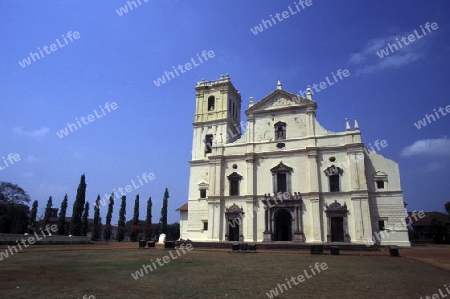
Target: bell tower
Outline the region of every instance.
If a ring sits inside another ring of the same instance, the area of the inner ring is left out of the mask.
[[[194,121],[193,125],[194,129],[193,137],[192,160],[198,160],[207,159],[208,155],[212,154],[215,147],[221,145],[233,142],[241,136],[240,122],[241,102],[242,102],[240,92],[232,85],[229,75],[225,76],[221,75],[220,79],[211,81],[205,81],[204,79],[196,84],[196,107]]]

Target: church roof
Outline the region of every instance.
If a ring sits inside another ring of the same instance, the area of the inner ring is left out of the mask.
[[[424,212],[424,217],[420,218],[417,212],[414,215],[412,212],[408,212],[408,215],[407,222],[408,224],[410,218],[412,226],[430,226],[433,220],[436,220],[441,222],[444,224],[450,224],[450,216],[444,213],[440,212],[433,211],[435,212]]]
[[[176,211],[180,211],[180,212],[184,211],[188,211],[188,203],[187,203],[182,206],[176,209]]]

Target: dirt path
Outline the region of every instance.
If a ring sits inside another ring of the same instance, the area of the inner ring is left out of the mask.
[[[432,246],[425,246],[413,247],[412,249],[402,250],[400,252],[401,256],[409,258],[423,262],[446,270],[450,270],[450,246],[444,246],[434,245]]]

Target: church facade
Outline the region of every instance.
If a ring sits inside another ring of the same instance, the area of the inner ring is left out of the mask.
[[[369,152],[361,140],[361,133],[356,119],[351,124],[346,120],[344,132],[330,132],[323,128],[316,119],[317,103],[313,100],[311,90],[303,98],[283,90],[280,81],[274,91],[256,103],[250,98],[246,114],[247,122],[240,122],[242,98],[228,76],[221,76],[218,80],[197,82],[196,87],[196,108],[193,125],[192,158],[190,162],[190,173],[188,203],[179,209],[180,215],[181,238],[196,241],[274,242],[335,243],[395,245],[410,247],[405,219],[405,209],[397,163],[374,152]]]

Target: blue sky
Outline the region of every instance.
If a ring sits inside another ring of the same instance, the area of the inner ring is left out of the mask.
[[[110,193],[135,181],[138,188],[127,194],[127,220],[131,218],[135,195],[139,192],[141,200],[141,218],[145,217],[145,203],[150,195],[153,200],[153,220],[159,220],[164,188],[169,187],[169,223],[180,220],[175,210],[187,201],[196,81],[217,79],[223,74],[229,74],[235,87],[242,92],[243,108],[248,107],[248,98],[252,96],[256,102],[273,91],[279,76],[285,90],[296,93],[322,81],[340,69],[350,71],[350,76],[313,95],[318,104],[317,120],[330,131],[345,130],[345,118],[358,117],[363,140],[366,144],[385,139],[389,145],[378,152],[399,163],[404,194],[409,210],[442,211],[444,203],[450,199],[446,187],[450,173],[450,116],[442,115],[419,129],[413,124],[442,107],[449,105],[448,87],[450,75],[450,3],[445,0],[431,1],[311,1],[311,5],[296,10],[294,0],[260,1],[172,1],[168,2],[136,0],[137,6],[120,16],[116,10],[128,4],[122,0],[94,1],[41,1],[6,0],[0,2],[0,92],[1,106],[0,133],[3,141],[0,146],[0,181],[10,181],[24,188],[39,205],[42,214],[49,195],[53,197],[54,207],[59,207],[64,195],[68,194],[70,215],[81,173],[86,175],[88,200],[92,203],[98,194]],[[215,52],[213,57],[157,87],[153,82],[177,65],[189,62],[204,50]],[[416,31],[423,36],[382,58],[376,53]],[[250,30],[285,10],[289,16],[256,34]],[[91,118],[60,139],[55,133],[91,114]],[[437,23],[438,28],[424,35],[421,30],[427,22]],[[154,179],[140,185],[137,179],[145,173],[154,173]],[[29,58],[30,52],[37,53],[45,46],[49,47],[40,58]],[[19,154],[21,159],[11,165],[7,160],[9,154]],[[119,205],[116,201],[113,222],[117,222]],[[18,62],[28,58],[31,63],[23,68]],[[115,110],[103,108],[114,101],[117,105]],[[105,219],[107,209],[102,207],[101,216]],[[68,39],[69,32],[79,38]]]

